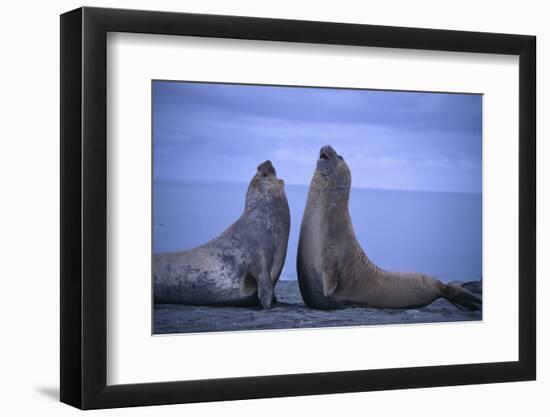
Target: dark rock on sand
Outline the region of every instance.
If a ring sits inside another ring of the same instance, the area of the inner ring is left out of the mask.
[[[461,311],[444,299],[440,299],[425,307],[417,309],[381,309],[354,307],[330,311],[314,310],[305,306],[300,294],[297,281],[279,281],[275,289],[278,301],[270,310],[263,310],[259,308],[229,307],[214,307],[173,304],[155,304],[154,309],[154,334],[210,332],[219,331],[306,328],[371,325],[471,321],[482,320],[482,311]],[[473,284],[478,283],[481,290],[481,281],[471,281],[463,284],[475,289]]]

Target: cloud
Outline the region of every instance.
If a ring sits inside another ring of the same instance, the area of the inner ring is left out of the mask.
[[[471,95],[392,92],[355,90],[271,87],[215,84],[155,82],[153,96],[155,177],[217,180],[223,171],[223,179],[233,181],[248,181],[251,169],[264,159],[271,159],[282,177],[290,183],[308,184],[321,146],[331,144],[345,157],[353,172],[354,185],[379,188],[396,188],[481,192],[481,96]]]
[[[156,81],[154,88],[156,106],[175,109],[186,113],[217,114],[228,119],[237,116],[252,116],[268,118],[278,118],[290,121],[308,121],[324,123],[367,123],[377,125],[405,126],[409,129],[428,131],[440,130],[469,131],[479,129],[481,120],[481,95],[397,92],[393,91],[283,87],[197,83],[177,83]],[[185,97],[184,103],[180,100]]]

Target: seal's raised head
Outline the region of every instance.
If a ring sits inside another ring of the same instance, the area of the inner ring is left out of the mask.
[[[335,186],[338,188],[349,189],[351,185],[351,173],[349,168],[343,158],[329,145],[325,145],[320,150],[319,157],[316,168],[316,176],[324,183],[328,183],[328,185]]]
[[[258,164],[257,171],[257,175],[258,175],[262,177],[275,176],[276,178],[276,171],[271,162],[271,161],[267,160],[259,165]]]
[[[274,199],[284,196],[284,181],[277,178],[276,171],[270,160],[268,160],[258,165],[257,170],[249,185],[246,198],[247,202],[260,200],[264,202],[271,201]]]
[[[258,165],[257,171],[250,184],[251,188],[253,186],[264,189],[269,187],[282,188],[284,185],[284,181],[277,178],[276,171],[270,160],[268,160]]]

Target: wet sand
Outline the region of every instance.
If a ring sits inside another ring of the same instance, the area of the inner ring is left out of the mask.
[[[187,333],[244,330],[310,328],[368,325],[426,323],[440,322],[473,321],[482,319],[482,311],[461,311],[446,300],[440,299],[423,308],[399,310],[352,307],[339,310],[325,311],[311,309],[305,306],[300,294],[297,281],[279,281],[275,289],[278,301],[270,310],[263,310],[258,307],[251,308],[233,307],[214,307],[168,304],[157,304],[154,308],[154,334]],[[481,290],[480,282],[472,281],[463,286]]]

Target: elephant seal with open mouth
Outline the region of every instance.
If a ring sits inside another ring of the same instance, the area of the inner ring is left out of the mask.
[[[275,169],[269,160],[257,166],[257,172],[251,181],[247,190],[245,208],[241,217],[219,236],[206,244],[187,251],[155,254],[153,260],[154,303],[176,303],[200,305],[254,306],[259,303],[265,308],[269,308],[275,299],[274,287],[278,280],[285,260],[290,226],[290,214],[283,181],[277,178]]]
[[[320,309],[334,309],[354,305],[378,308],[416,308],[428,305],[438,298],[445,298],[459,308],[473,310],[481,310],[481,299],[475,295],[459,286],[444,283],[432,277],[418,273],[390,272],[377,267],[365,254],[356,238],[348,208],[351,183],[351,172],[343,158],[330,146],[325,146],[321,149],[316,169],[310,187],[300,232],[297,261],[297,272],[301,294],[306,304],[310,307]]]

